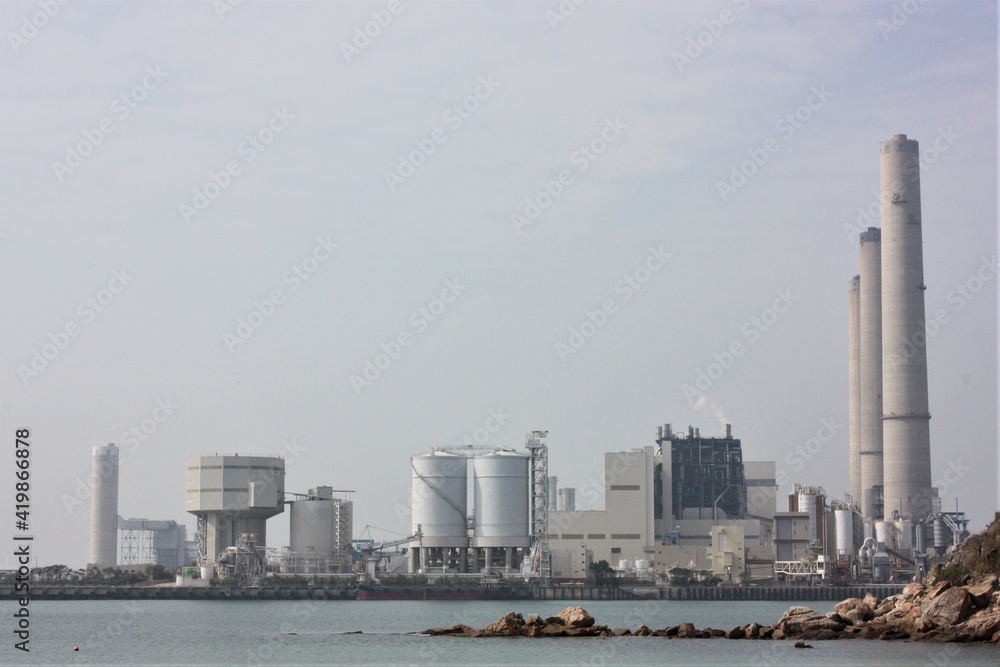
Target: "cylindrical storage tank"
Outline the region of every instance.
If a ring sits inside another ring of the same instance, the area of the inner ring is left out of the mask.
[[[948,530],[942,517],[935,517],[933,524],[933,539],[934,547],[938,549],[946,549],[949,543],[948,536]]]
[[[849,510],[839,509],[834,512],[835,517],[836,547],[838,556],[847,555],[853,552],[853,513]]]
[[[900,551],[906,552],[910,550],[912,546],[912,523],[909,521],[896,521],[897,545]]]
[[[215,578],[215,568],[212,566],[201,566],[200,569],[200,578],[204,580],[211,580]]]
[[[558,511],[570,512],[575,511],[575,488],[567,487],[559,488],[558,505]]]
[[[412,482],[412,529],[415,534],[418,528],[422,531],[421,547],[467,547],[467,466],[466,457],[442,452],[411,456]]]
[[[628,573],[631,569],[631,565],[630,560],[626,559],[621,559],[619,561],[619,565],[618,570],[623,573]]]
[[[885,521],[877,521],[875,524],[875,537],[876,541],[884,544],[891,545],[890,538],[890,523]]]
[[[648,571],[650,567],[650,561],[646,559],[639,559],[635,561],[637,574],[641,575],[645,575]]]
[[[557,511],[558,503],[558,484],[556,476],[549,476],[547,479],[547,497],[548,511]]]
[[[797,499],[799,512],[804,512],[809,514],[808,527],[808,537],[809,541],[815,541],[817,538],[817,516],[816,495],[812,493],[799,493]]]
[[[915,536],[915,550],[919,553],[926,553],[926,536],[927,525],[923,523],[919,523],[916,525]]]
[[[515,547],[526,548],[530,546],[529,507],[529,460],[527,456],[519,453],[497,451],[476,456],[473,461],[474,499],[475,505],[473,547]]]
[[[300,554],[312,551],[317,555],[328,555],[334,552],[336,545],[336,534],[335,527],[336,521],[334,501],[329,499],[308,499],[292,502],[290,513],[290,547],[292,552]]]
[[[889,555],[883,552],[878,552],[873,555],[873,577],[876,583],[888,583],[891,577],[891,569]]]
[[[793,492],[789,493],[787,501],[788,512],[799,512],[798,495]]]

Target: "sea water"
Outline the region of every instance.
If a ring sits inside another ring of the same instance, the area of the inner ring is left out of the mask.
[[[420,630],[462,623],[480,628],[511,611],[552,615],[573,604],[582,604],[603,626],[637,628],[641,623],[655,629],[687,622],[703,627],[726,629],[749,622],[772,624],[795,602],[645,601],[365,601],[41,601],[30,604],[30,653],[14,649],[14,603],[1,604],[8,627],[0,654],[0,664],[35,665],[679,665],[900,665],[938,667],[1000,664],[1000,649],[995,645],[930,644],[900,641],[854,640],[812,641],[813,649],[796,649],[791,641],[670,639],[633,637],[611,638],[469,638],[420,636]],[[832,610],[834,602],[804,603],[823,613]]]

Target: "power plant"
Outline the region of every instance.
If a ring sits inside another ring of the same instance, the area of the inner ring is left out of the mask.
[[[213,577],[255,587],[268,577],[347,577],[364,572],[364,583],[377,583],[379,574],[406,574],[423,578],[466,577],[492,583],[517,576],[543,584],[582,581],[602,562],[619,576],[666,577],[685,572],[726,583],[747,583],[753,580],[806,581],[810,583],[899,582],[921,577],[968,533],[966,516],[958,509],[945,513],[931,483],[928,392],[918,143],[899,133],[881,144],[882,228],[871,227],[860,234],[859,273],[850,280],[848,295],[849,483],[844,499],[830,498],[822,487],[795,483],[784,511],[777,511],[778,478],[775,461],[745,461],[743,445],[726,423],[723,436],[703,436],[695,426],[676,433],[669,423],[657,427],[653,444],[605,453],[604,474],[581,487],[559,487],[556,475],[550,475],[546,430],[527,433],[524,450],[478,446],[435,447],[410,457],[410,534],[381,544],[354,540],[352,491],[320,485],[300,494],[285,490],[285,461],[282,457],[237,454],[192,456],[187,459],[186,510],[197,518],[197,580],[191,571],[180,577],[185,585],[206,585]],[[183,527],[171,522],[118,517],[119,448],[111,444],[93,449],[90,562],[105,567],[119,564],[116,537],[121,531],[121,564],[138,565],[151,560],[176,566],[189,564]],[[281,550],[267,546],[267,522],[289,507],[290,544]],[[384,548],[401,547],[393,564],[380,573]],[[603,496],[603,509],[577,509],[577,491],[592,504]]]

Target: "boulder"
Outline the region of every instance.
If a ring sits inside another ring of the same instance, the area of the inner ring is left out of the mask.
[[[652,636],[654,633],[650,628],[645,625],[641,625],[640,627],[635,630],[634,635],[643,637]]]
[[[549,616],[544,619],[544,625],[564,625],[565,623],[563,618],[559,616]]]
[[[563,619],[565,625],[570,628],[583,628],[593,626],[596,620],[580,606],[568,607],[557,615]]]
[[[525,625],[530,626],[540,626],[546,624],[537,613],[533,613],[529,614],[525,620]]]
[[[547,624],[539,629],[539,635],[545,637],[550,637],[567,636],[568,629],[563,624]]]
[[[840,632],[836,630],[824,628],[817,628],[808,630],[799,635],[801,639],[818,640],[834,640],[840,638]]]
[[[500,636],[517,636],[523,634],[523,630],[525,622],[521,614],[516,612],[510,612],[493,623],[486,626],[483,630],[485,633]]]
[[[463,634],[474,631],[472,627],[462,624],[457,624],[446,628],[435,628],[426,630],[422,633],[433,636]]]
[[[962,622],[968,617],[972,599],[968,591],[963,588],[949,588],[934,597],[928,597],[921,607],[921,616],[925,624],[931,624],[931,626],[952,626]]]
[[[877,598],[869,594],[864,600],[857,598],[850,598],[839,603],[835,607],[835,611],[842,621],[851,625],[858,625],[874,618],[875,614],[871,605],[866,600],[872,602],[877,602]]]
[[[703,629],[695,633],[694,637],[700,639],[709,639],[713,638],[713,635],[711,629]]]
[[[748,625],[745,630],[745,637],[748,639],[758,639],[761,625],[755,622]]]
[[[731,629],[724,634],[727,639],[742,639],[746,637],[746,625],[742,625]]]
[[[996,575],[990,575],[969,584],[966,588],[969,593],[972,597],[976,605],[981,607],[989,605],[992,595],[997,589],[997,585],[998,579]]]
[[[698,633],[694,625],[690,623],[681,623],[677,628],[677,636],[681,638],[688,638],[693,637]]]
[[[873,610],[878,607],[880,601],[878,597],[873,594],[869,592],[865,596],[862,601],[866,605]]]
[[[951,588],[951,584],[947,581],[939,581],[928,588],[924,597],[925,600],[929,600],[937,597]]]
[[[628,636],[632,635],[631,629],[626,628],[613,628],[611,631],[614,636]]]
[[[968,632],[971,637],[974,641],[991,641],[994,635],[1000,632],[1000,611],[991,611],[987,612],[981,612],[970,618],[962,624],[961,629]]]
[[[665,628],[661,631],[667,637],[677,637],[681,626],[670,626]]]
[[[879,617],[895,609],[896,605],[898,604],[896,595],[891,597],[884,599],[874,611],[874,616]]]
[[[723,638],[727,635],[726,631],[719,629],[709,629],[713,637]]]
[[[926,590],[924,585],[919,582],[911,582],[905,586],[901,594],[902,599],[907,599],[919,596]]]

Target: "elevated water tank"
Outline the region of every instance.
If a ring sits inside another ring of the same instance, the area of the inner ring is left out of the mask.
[[[473,460],[474,498],[475,506],[473,547],[530,547],[529,526],[529,459],[526,455],[513,452],[497,451],[478,455]]]
[[[836,539],[836,547],[838,556],[845,556],[853,553],[853,512],[845,509],[838,509],[834,511]]]
[[[466,457],[442,452],[432,452],[411,457],[412,479],[411,491],[412,529],[415,533],[419,525],[422,532],[422,547],[467,547],[467,468]]]

